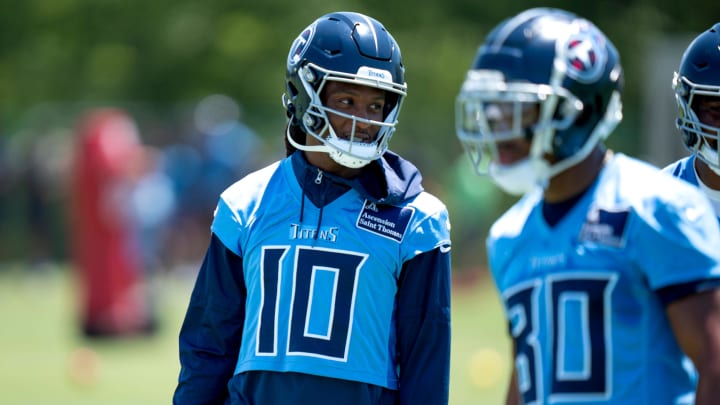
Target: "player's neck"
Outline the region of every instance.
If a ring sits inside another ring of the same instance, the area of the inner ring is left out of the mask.
[[[712,171],[709,166],[697,157],[696,156],[694,163],[694,167],[699,180],[706,186],[711,189],[716,190],[720,190],[720,177],[716,173]]]
[[[325,172],[330,173],[348,179],[358,176],[362,169],[354,168],[348,168],[337,163],[329,156],[327,152],[311,152],[305,151],[304,153],[306,158],[309,163]]]
[[[607,150],[605,147],[598,145],[584,160],[553,177],[544,193],[544,201],[551,203],[558,203],[569,199],[579,194],[588,188],[596,179],[605,164],[612,156],[612,151]]]

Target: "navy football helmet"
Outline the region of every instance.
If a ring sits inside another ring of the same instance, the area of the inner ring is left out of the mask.
[[[286,138],[296,149],[327,152],[338,164],[354,168],[361,167],[378,158],[387,150],[389,141],[394,131],[403,100],[406,94],[406,84],[404,80],[404,68],[399,47],[395,40],[379,21],[361,14],[350,12],[338,12],[322,16],[306,28],[292,44],[287,60],[286,85],[283,101],[290,120]],[[385,91],[386,99],[383,122],[375,121],[348,115],[324,106],[321,99],[321,92],[328,81],[336,81],[374,87]],[[378,135],[372,143],[366,143],[353,139],[342,139],[336,135],[328,119],[328,112],[380,127]],[[309,147],[291,136],[290,126],[300,127],[304,132],[320,140],[323,144]]]
[[[600,30],[589,21],[563,10],[547,8],[533,8],[504,21],[491,31],[477,53],[456,100],[456,132],[479,175],[491,175],[503,166],[497,162],[497,142],[523,137],[531,141],[528,159],[533,168],[533,184],[544,184],[553,176],[584,159],[599,142],[605,139],[622,119],[621,95],[623,84],[623,74],[618,53],[613,45]],[[501,127],[493,122],[502,109],[512,112],[510,123]],[[536,117],[530,124],[522,115],[531,110]]]
[[[698,99],[716,98],[720,101],[720,54],[718,50],[720,46],[720,22],[695,38],[684,52],[680,64],[679,71],[674,73],[673,82],[673,87],[678,108],[678,117],[676,121],[676,126],[680,131],[683,143],[686,148],[707,164],[716,173],[720,175],[720,148],[718,140],[720,136],[720,128],[701,122],[695,110],[699,107]]]

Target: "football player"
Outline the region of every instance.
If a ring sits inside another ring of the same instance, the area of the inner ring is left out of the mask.
[[[210,244],[196,282],[179,338],[181,369],[174,397],[175,404],[227,403],[238,404],[448,404],[449,384],[450,328],[450,243],[448,214],[444,203],[422,189],[422,177],[414,165],[387,149],[407,90],[399,45],[379,21],[359,13],[337,12],[320,17],[300,33],[288,52],[284,103],[289,120],[285,134],[287,157],[239,180],[221,194],[215,213]]]
[[[653,166],[607,148],[603,142],[621,120],[623,73],[617,51],[611,42],[592,22],[563,10],[534,7],[504,21],[489,33],[478,51],[457,98],[457,134],[479,173],[489,175],[500,187],[522,197],[492,225],[487,241],[489,264],[494,281],[503,301],[514,351],[514,366],[507,398],[507,404],[585,403],[602,404],[712,404],[720,397],[720,231],[710,204],[695,187],[665,174]]]
[[[675,72],[672,83],[679,114],[676,123],[684,146],[690,151],[691,155],[675,162],[662,169],[699,187],[710,200],[716,215],[720,216],[720,148],[718,140],[720,136],[720,54],[718,50],[720,46],[720,22],[697,36],[686,49],[680,63],[679,71]]]

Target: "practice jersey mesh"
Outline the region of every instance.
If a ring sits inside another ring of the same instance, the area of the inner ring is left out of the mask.
[[[352,189],[323,208],[319,222],[320,209],[305,200],[302,224],[300,220],[302,191],[293,172],[290,159],[286,159],[246,177],[223,192],[216,212],[212,230],[230,250],[243,257],[247,290],[247,310],[241,349],[235,373],[252,370],[291,371],[369,383],[393,389],[397,389],[397,371],[394,329],[394,299],[403,262],[449,242],[447,210],[437,198],[424,192],[397,206],[373,204],[365,200]]]
[[[592,187],[554,228],[549,228],[542,215],[541,191],[526,195],[492,226],[488,241],[488,252],[492,274],[503,299],[511,333],[517,349],[516,363],[520,389],[526,404],[558,403],[673,404],[693,400],[696,374],[676,343],[662,304],[655,291],[666,287],[720,277],[720,237],[713,212],[698,190],[641,162],[623,155],[615,155]]]

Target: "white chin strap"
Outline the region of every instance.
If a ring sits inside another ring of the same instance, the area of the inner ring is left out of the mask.
[[[364,159],[350,155],[342,151],[342,145],[345,144],[345,148],[349,147],[351,142],[337,138],[336,136],[332,136],[325,144],[319,145],[305,145],[297,142],[291,137],[289,125],[286,131],[286,137],[291,145],[297,149],[309,152],[321,152],[326,153],[337,163],[345,167],[352,168],[360,168],[370,163],[372,159]],[[372,156],[376,149],[376,144],[362,144],[356,143],[351,146],[354,151],[359,151],[361,155],[365,155]]]
[[[351,149],[355,154],[363,156],[375,156],[377,148],[376,143],[367,144],[359,143],[355,143],[332,136],[327,142],[329,151],[328,152],[329,156],[339,164],[351,168],[359,168],[364,166],[371,162],[371,159],[364,159],[354,156],[353,156],[341,151]]]
[[[494,182],[507,193],[513,195],[522,195],[530,191],[539,186],[543,187],[547,184],[547,180],[538,176],[539,171],[537,166],[530,158],[525,158],[513,164],[507,165],[502,165],[492,162],[489,165],[489,174]]]

